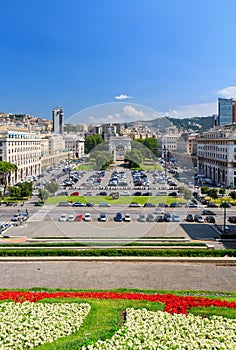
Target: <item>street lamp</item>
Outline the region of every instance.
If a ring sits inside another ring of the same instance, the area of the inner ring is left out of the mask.
[[[227,218],[226,214],[227,202],[223,202],[222,205],[222,206],[224,209],[224,218],[223,231],[224,235],[226,232],[226,216]]]

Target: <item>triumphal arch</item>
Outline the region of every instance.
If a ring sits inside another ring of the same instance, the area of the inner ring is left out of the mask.
[[[131,150],[131,139],[128,137],[119,137],[111,136],[109,142],[109,150],[114,156],[114,161],[122,161],[124,160],[124,156],[126,152]]]

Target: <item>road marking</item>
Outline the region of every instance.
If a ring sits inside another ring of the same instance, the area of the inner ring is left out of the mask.
[[[53,205],[45,205],[41,208],[35,213],[31,216],[29,217],[28,222],[34,222],[38,221],[41,222],[51,211],[52,210],[56,207],[56,204],[51,204]]]

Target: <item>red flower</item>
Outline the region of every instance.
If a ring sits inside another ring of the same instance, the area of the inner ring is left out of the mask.
[[[210,299],[201,297],[183,296],[177,296],[170,294],[149,294],[139,293],[105,292],[35,292],[30,291],[26,292],[18,291],[2,291],[0,294],[0,300],[12,300],[16,302],[23,302],[25,301],[36,302],[43,299],[56,298],[73,298],[90,299],[88,298],[97,299],[112,299],[116,300],[120,299],[131,300],[144,300],[152,302],[160,302],[165,304],[164,311],[171,313],[178,313],[187,314],[188,309],[191,307],[196,307],[200,306],[211,307],[209,306],[232,308],[232,309],[236,308],[236,302],[229,302],[225,300],[216,299]]]

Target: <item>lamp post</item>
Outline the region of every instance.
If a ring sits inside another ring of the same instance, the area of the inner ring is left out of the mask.
[[[224,217],[223,230],[224,235],[226,232],[226,212],[227,204],[228,203],[224,202],[223,201],[222,206],[224,209]]]
[[[164,154],[164,160],[165,164],[164,162],[165,166],[164,164],[165,168],[165,179],[166,177],[167,172],[166,165],[166,145],[163,146]]]

